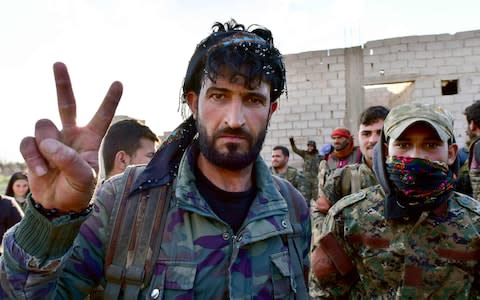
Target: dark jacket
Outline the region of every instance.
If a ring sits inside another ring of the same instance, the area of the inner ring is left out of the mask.
[[[5,232],[11,227],[21,220],[23,216],[23,211],[16,202],[14,198],[7,196],[0,195],[0,231],[2,239]],[[0,253],[4,252],[3,251],[3,247],[0,247]]]

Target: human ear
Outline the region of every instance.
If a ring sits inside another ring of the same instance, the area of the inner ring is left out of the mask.
[[[125,151],[121,150],[122,151],[118,151],[115,155],[114,167],[121,170],[125,170],[127,166],[130,162],[130,157]]]
[[[191,91],[187,93],[186,98],[187,103],[189,107],[192,112],[194,119],[196,119],[197,112],[198,108],[198,96],[195,92]]]
[[[458,149],[458,145],[456,144],[452,144],[448,146],[448,158],[447,162],[449,166],[453,164],[457,156]]]

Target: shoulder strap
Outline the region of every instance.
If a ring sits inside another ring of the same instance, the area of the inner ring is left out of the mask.
[[[306,283],[308,279],[308,270],[302,270],[303,262],[302,258],[303,254],[300,238],[301,240],[303,235],[302,225],[298,220],[298,218],[301,214],[299,205],[304,203],[304,201],[294,201],[293,195],[291,195],[286,184],[282,179],[272,176],[277,189],[281,194],[287,203],[290,221],[293,229],[293,233],[287,235],[288,250],[292,261],[291,265],[293,269],[293,274],[304,274],[300,277],[300,281],[296,276],[292,281],[293,287],[295,291],[297,299],[307,299],[308,295]]]
[[[359,168],[357,167],[353,168],[350,168],[351,178],[351,194],[358,192],[361,189],[360,176]]]
[[[105,299],[119,299],[123,290],[123,299],[137,299],[142,287],[150,281],[154,266],[152,262],[159,254],[168,207],[170,187],[166,185],[155,187],[143,192],[137,193],[129,196],[133,181],[143,169],[138,167],[131,167],[124,172],[125,181],[122,193],[119,193],[115,202],[111,218],[111,234],[106,252],[105,265],[105,275],[107,283],[105,289]]]
[[[318,180],[319,184],[319,188],[321,188],[324,186],[325,182],[325,178],[327,171],[328,166],[327,164],[327,160],[321,160],[319,166]]]
[[[357,164],[351,164],[353,165],[349,165],[345,166],[343,170],[342,170],[340,182],[341,182],[341,187],[342,197],[358,192],[361,188],[360,178],[359,165]]]

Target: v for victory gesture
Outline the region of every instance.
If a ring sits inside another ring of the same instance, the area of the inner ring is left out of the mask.
[[[57,129],[53,122],[47,119],[38,120],[36,124],[34,137],[26,137],[21,141],[20,150],[29,169],[29,183],[33,198],[36,202],[49,209],[54,208],[64,212],[73,211],[79,212],[88,206],[96,184],[96,172],[98,172],[98,151],[103,137],[109,126],[121,97],[123,88],[120,82],[112,83],[103,101],[94,116],[85,127],[78,127],[76,123],[76,104],[67,68],[63,63],[55,63],[53,67],[57,93],[58,107],[62,125],[62,130]]]

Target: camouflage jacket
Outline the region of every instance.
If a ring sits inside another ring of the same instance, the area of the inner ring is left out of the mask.
[[[478,200],[480,200],[480,137],[476,137],[472,142],[469,148],[469,157],[468,161],[469,167],[469,177],[471,185],[473,197]]]
[[[327,160],[322,160],[319,165],[318,176],[319,187],[323,187],[325,184],[328,177],[338,168],[340,168],[350,164],[357,164],[362,162],[363,156],[358,146],[353,148],[352,153],[346,157],[340,160],[335,157],[334,155],[330,154]]]
[[[279,299],[294,298],[295,283],[302,274],[294,274],[292,265],[294,261],[285,244],[285,235],[292,232],[287,203],[275,186],[268,168],[260,157],[255,164],[257,193],[244,222],[238,232],[234,233],[228,224],[218,218],[196,189],[195,178],[192,167],[184,155],[180,164],[177,178],[168,213],[160,254],[156,261],[151,282],[145,282],[140,294],[141,299],[147,299],[155,289],[159,299],[252,299],[256,298]],[[92,216],[71,220],[67,215],[50,222],[34,209],[28,208],[24,219],[12,230],[6,233],[5,252],[1,262],[1,278],[3,286],[12,299],[82,299],[98,284],[105,285],[104,264],[107,229],[115,196],[121,189],[121,176],[108,179],[96,192],[94,210]],[[303,246],[299,249],[303,254],[300,270],[309,270],[310,221],[308,209],[299,193],[291,189],[299,197],[291,201],[303,202],[297,216],[301,222]]]
[[[269,167],[272,174],[284,179],[288,181],[305,197],[305,178],[302,173],[299,172],[296,168],[289,166],[288,165],[287,171],[284,173],[277,173],[277,172],[273,167]]]
[[[321,299],[343,295],[351,299],[480,299],[480,203],[470,197],[457,193],[452,193],[451,197],[434,211],[423,212],[417,220],[386,220],[384,216],[384,201],[385,195],[381,187],[377,185],[344,198],[338,202],[330,209],[322,229],[322,250],[328,245],[338,245],[333,254],[338,258],[345,255],[343,260],[329,257],[336,261],[335,265],[344,270],[344,277],[337,273],[323,279],[316,296]],[[353,267],[353,271],[345,272],[348,260]],[[328,238],[338,243],[327,243]]]
[[[295,144],[296,143],[291,143],[292,150],[297,154],[302,157],[304,161],[303,168],[303,173],[307,181],[308,180],[312,178],[316,178],[318,175],[319,163],[320,165],[321,158],[318,153],[318,151],[316,152],[311,153],[305,150],[298,149]]]
[[[378,183],[373,171],[363,160],[361,164],[354,164],[348,165],[342,168],[336,169],[328,176],[322,190],[324,194],[331,203],[332,205],[337,202],[342,198],[353,193],[355,193],[362,189],[379,184]]]

